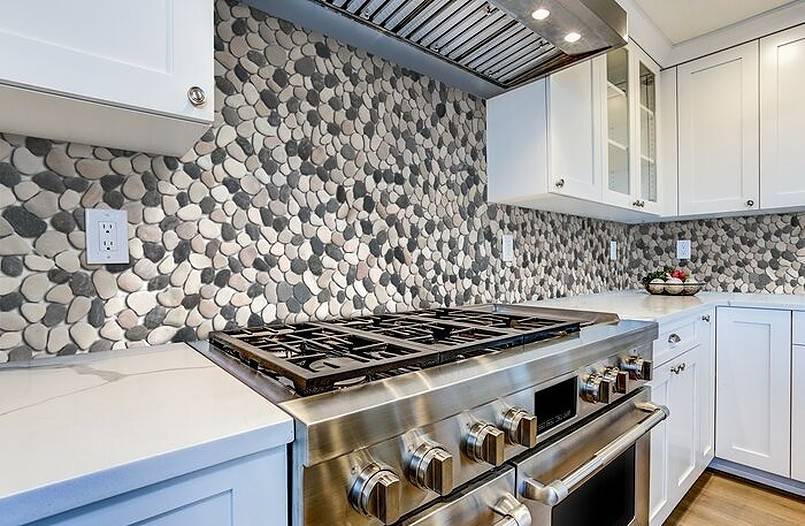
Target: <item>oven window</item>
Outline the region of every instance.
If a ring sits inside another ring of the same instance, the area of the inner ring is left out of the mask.
[[[577,389],[576,376],[535,393],[534,413],[537,418],[538,434],[545,432],[567,420],[572,418],[576,415]]]
[[[552,526],[576,526],[586,524],[597,524],[609,526],[626,526],[635,518],[635,455],[636,449],[634,445],[610,463],[555,507],[552,512]]]

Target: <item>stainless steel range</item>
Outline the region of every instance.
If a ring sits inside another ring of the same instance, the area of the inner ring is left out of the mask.
[[[652,405],[645,382],[650,379],[652,343],[658,334],[655,323],[623,321],[612,315],[519,306],[488,305],[457,309],[446,308],[299,324],[235,329],[212,333],[208,346],[198,346],[201,352],[295,417],[296,438],[292,445],[290,478],[291,512],[293,525],[455,524],[460,525],[574,525],[588,519],[604,525],[642,525],[648,523],[648,430],[666,417],[666,409]]]

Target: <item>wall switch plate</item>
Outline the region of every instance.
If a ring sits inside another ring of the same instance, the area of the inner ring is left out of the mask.
[[[502,247],[502,260],[505,262],[509,262],[513,261],[514,257],[513,250],[513,238],[512,234],[503,234]]]
[[[611,239],[610,244],[609,257],[610,261],[616,261],[617,259],[617,251],[618,249],[617,244],[618,246],[617,241]]]
[[[677,240],[677,260],[690,260],[691,256],[691,240]]]
[[[126,211],[102,209],[86,209],[85,215],[86,248],[87,264],[129,263],[127,220],[128,216]]]

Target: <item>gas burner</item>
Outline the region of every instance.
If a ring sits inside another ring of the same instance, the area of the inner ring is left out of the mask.
[[[292,385],[295,393],[304,396],[328,391],[507,349],[520,348],[525,344],[577,331],[581,328],[578,320],[565,320],[473,309],[441,308],[404,313],[375,315],[324,322],[311,322],[292,325],[271,325],[213,332],[209,337],[212,344],[251,366],[279,379],[283,385]]]

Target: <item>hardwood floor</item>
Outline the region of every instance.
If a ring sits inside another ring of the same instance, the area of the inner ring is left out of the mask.
[[[719,473],[706,471],[697,481],[663,526],[801,526],[805,524],[805,499],[779,492]]]

